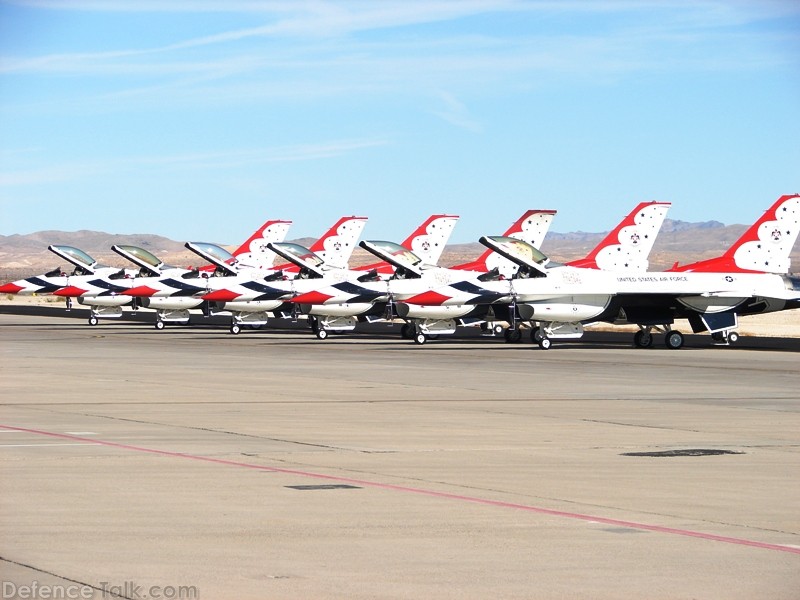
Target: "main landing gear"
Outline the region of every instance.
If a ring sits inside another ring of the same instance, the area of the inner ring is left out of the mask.
[[[404,339],[413,340],[415,344],[421,345],[425,344],[428,339],[433,339],[437,336],[433,335],[429,336],[424,333],[419,325],[412,323],[406,323],[401,326],[401,337]]]
[[[739,334],[735,331],[723,330],[725,331],[719,331],[711,334],[712,339],[716,345],[731,345],[736,343],[739,339]]]
[[[664,342],[666,348],[676,350],[681,348],[684,344],[685,339],[683,334],[679,331],[673,330],[667,326],[642,326],[640,330],[634,334],[633,341],[635,346],[639,348],[649,348],[653,346],[654,342],[653,330],[663,331],[665,335]]]

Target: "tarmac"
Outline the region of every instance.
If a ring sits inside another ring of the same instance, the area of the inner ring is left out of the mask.
[[[742,337],[735,347],[712,346],[709,336],[688,335],[682,350],[633,348],[629,334],[596,333],[543,350],[529,343],[510,344],[471,331],[418,346],[399,337],[399,327],[378,327],[370,334],[335,335],[321,342],[300,324],[230,335],[224,321],[203,321],[201,327],[152,328],[152,314],[87,326],[84,310],[0,307],[0,576],[4,597],[44,597],[58,588],[92,598],[383,599],[405,598],[750,599],[800,599],[800,339]]]

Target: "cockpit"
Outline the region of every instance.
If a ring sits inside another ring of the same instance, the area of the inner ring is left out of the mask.
[[[98,264],[95,259],[85,252],[75,247],[63,245],[50,245],[47,249],[76,266],[73,275],[81,275],[92,274],[98,269],[106,266]]]

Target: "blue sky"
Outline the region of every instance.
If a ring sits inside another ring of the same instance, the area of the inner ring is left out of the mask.
[[[316,236],[342,214],[370,216],[364,238],[401,240],[430,212],[460,214],[452,242],[466,242],[504,230],[525,208],[557,209],[554,231],[607,231],[640,200],[672,201],[671,219],[749,224],[781,194],[800,192],[800,3],[792,1],[672,0],[406,0],[325,2],[232,0],[0,0],[0,235],[52,229],[161,234],[176,239],[237,243],[268,217],[294,220],[289,237]]]

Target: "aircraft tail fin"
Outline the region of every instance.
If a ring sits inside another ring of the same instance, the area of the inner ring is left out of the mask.
[[[237,249],[233,253],[241,266],[250,267],[268,268],[272,266],[276,257],[275,253],[268,249],[267,244],[283,242],[293,221],[281,220],[268,220],[257,230]]]
[[[323,259],[327,265],[336,268],[347,268],[347,264],[355,247],[368,218],[352,216],[341,218],[321,237],[309,248]]]
[[[782,196],[754,223],[744,233],[722,256],[674,268],[671,270],[685,272],[763,272],[781,274],[788,273],[791,262],[789,257],[800,232],[800,194]]]
[[[555,214],[556,210],[528,210],[508,228],[503,235],[507,237],[511,237],[525,241],[537,248],[541,246]],[[518,267],[515,263],[488,248],[483,254],[474,261],[453,267],[455,269],[487,272],[497,268],[499,273],[508,278],[515,273]]]
[[[639,203],[585,258],[567,263],[571,266],[619,272],[645,272],[650,264],[648,258],[671,203],[651,201]]]
[[[436,265],[446,245],[459,218],[457,215],[432,215],[417,228],[401,245],[415,253],[425,264]]]

